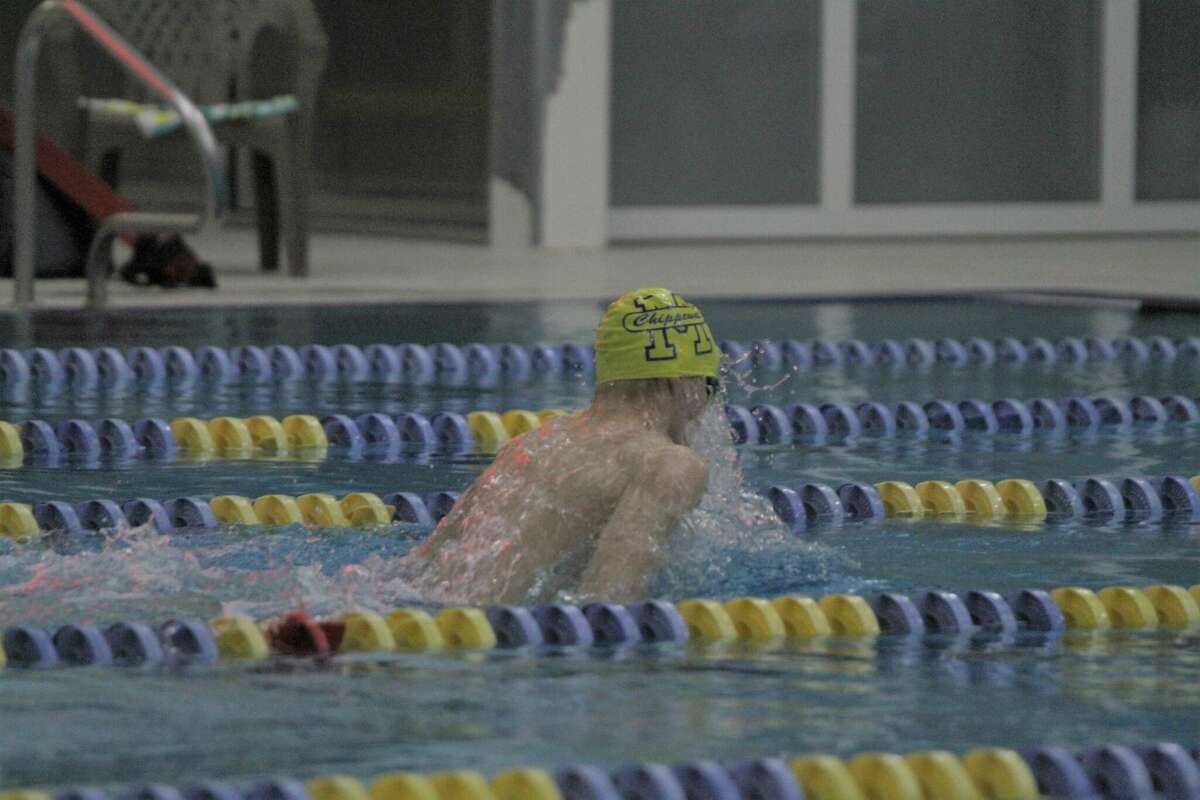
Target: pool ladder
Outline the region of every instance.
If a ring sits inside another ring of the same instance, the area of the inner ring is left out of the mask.
[[[126,212],[114,214],[102,222],[91,243],[86,262],[87,308],[100,309],[107,304],[107,274],[105,254],[115,236],[128,233],[193,233],[219,226],[228,209],[224,159],[208,122],[197,106],[130,44],[79,0],[45,0],[33,11],[23,27],[17,47],[15,78],[16,113],[14,159],[14,309],[25,310],[34,303],[35,255],[35,201],[36,179],[35,150],[37,64],[44,35],[56,18],[68,18],[94,42],[178,114],[201,159],[206,186],[203,209],[197,213]]]

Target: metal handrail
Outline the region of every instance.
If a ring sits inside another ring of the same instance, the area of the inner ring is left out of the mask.
[[[197,232],[220,224],[228,208],[223,155],[204,115],[179,89],[112,28],[78,0],[45,0],[31,13],[22,30],[16,52],[15,87],[16,111],[14,157],[14,308],[23,309],[34,303],[35,251],[35,185],[36,72],[43,36],[50,24],[60,16],[71,20],[129,73],[151,90],[161,101],[170,105],[179,115],[201,157],[207,190],[203,210],[196,214],[170,214],[143,212],[116,213],[102,222],[89,249],[86,267],[88,307],[103,307],[107,299],[105,250],[114,236],[123,233]]]

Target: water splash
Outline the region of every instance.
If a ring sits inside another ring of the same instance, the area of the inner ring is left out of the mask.
[[[296,608],[325,616],[353,607],[384,611],[402,604],[461,602],[474,574],[469,556],[460,549],[448,555],[457,565],[456,580],[423,581],[406,553],[424,533],[414,530],[316,532],[297,527],[281,531],[220,531],[164,536],[142,527],[87,537],[53,538],[0,550],[0,623],[31,622],[104,621],[122,617],[153,620],[179,615],[210,617],[222,613],[242,613],[261,618]],[[693,449],[710,461],[709,489],[698,507],[687,515],[671,535],[665,565],[651,586],[655,596],[723,595],[752,592],[766,594],[823,581],[836,557],[825,547],[800,541],[780,524],[766,501],[746,489],[720,398],[709,406],[688,436]],[[556,572],[580,566],[565,559],[540,574],[525,594],[524,603],[571,598],[557,590]],[[512,497],[527,498],[529,486],[517,480]],[[506,541],[500,532],[489,531],[490,543],[498,548]],[[553,503],[553,491],[542,491],[539,503]],[[493,548],[481,554],[487,561],[499,561]],[[509,545],[520,550],[518,539]]]
[[[826,582],[833,567],[844,562],[846,557],[817,542],[800,540],[782,524],[766,499],[744,487],[743,473],[724,412],[724,394],[708,407],[688,439],[691,447],[710,461],[709,488],[699,506],[684,518],[671,538],[669,561],[653,583],[653,594],[677,599],[690,596],[728,596],[749,593],[768,595],[783,593]]]
[[[145,527],[112,531],[66,548],[52,539],[16,547],[0,558],[0,624],[29,623],[52,625],[67,622],[105,621],[121,618],[154,621],[174,616],[212,617],[222,613],[240,613],[260,618],[298,607],[323,616],[356,607],[381,611],[420,599],[402,577],[399,556],[411,544],[412,532],[314,532],[298,529],[270,534],[239,535],[228,532],[167,537]]]
[[[757,394],[775,389],[789,382],[799,371],[797,367],[791,366],[785,367],[777,379],[767,382],[762,381],[764,376],[755,370],[753,364],[753,350],[748,350],[735,359],[725,358],[722,370],[722,380],[731,388],[736,388],[741,396],[749,398]],[[729,401],[722,392],[722,404]]]

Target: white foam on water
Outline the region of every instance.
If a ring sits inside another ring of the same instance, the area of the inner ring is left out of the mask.
[[[401,575],[397,558],[384,558],[376,554],[327,574],[319,563],[298,564],[289,555],[271,556],[271,536],[294,536],[295,532],[230,537],[230,542],[195,550],[145,527],[109,532],[99,547],[64,553],[43,543],[27,544],[0,558],[0,619],[4,624],[101,621],[126,616],[149,622],[175,615],[212,616],[224,613],[240,613],[259,618],[292,609],[305,609],[315,614],[333,614],[353,607],[383,611],[419,599]],[[232,566],[213,562],[237,562],[243,560],[268,563],[266,568]],[[380,534],[357,532],[346,536]],[[314,532],[307,537],[317,544]]]

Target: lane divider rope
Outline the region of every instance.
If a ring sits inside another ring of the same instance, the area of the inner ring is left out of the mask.
[[[287,383],[301,381],[348,384],[369,382],[447,386],[517,384],[554,378],[593,379],[595,354],[590,344],[442,343],[429,345],[405,344],[271,346],[137,347],[124,351],[114,347],[15,350],[0,348],[0,389],[11,399],[32,396],[45,398],[130,390],[191,392],[200,387],[238,383]],[[780,372],[844,365],[892,369],[938,365],[979,368],[999,363],[1086,364],[1115,361],[1164,364],[1200,358],[1200,337],[1126,336],[1111,339],[1099,337],[1063,337],[1053,341],[1044,338],[886,339],[870,344],[861,340],[757,340],[747,344],[732,339],[718,344],[732,369]]]
[[[866,752],[845,759],[824,753],[750,759],[727,766],[713,760],[695,760],[673,765],[637,761],[610,771],[591,765],[570,765],[553,771],[527,767],[502,770],[490,778],[473,768],[428,773],[397,771],[376,775],[368,784],[348,775],[323,775],[304,781],[276,777],[240,788],[218,781],[194,784],[181,791],[166,785],[132,785],[111,795],[116,800],[178,800],[201,797],[223,800],[623,800],[656,800],[769,798],[778,800],[1039,800],[1044,796],[1069,800],[1197,800],[1200,796],[1200,748],[1169,742],[1157,742],[1141,746],[1103,745],[1078,751],[1058,746],[1043,746],[1020,751],[999,747],[977,747],[960,756],[948,750],[929,750],[906,753]],[[107,792],[88,788],[57,794],[26,790],[0,792],[0,800],[63,800],[86,797],[90,800],[110,800]]]
[[[173,619],[157,627],[122,620],[103,628],[89,624],[65,624],[52,633],[35,625],[15,625],[4,630],[2,660],[11,670],[98,665],[147,668],[190,663],[209,664],[222,660],[260,660],[276,657],[326,657],[354,653],[432,652],[557,647],[587,648],[664,643],[775,643],[827,637],[928,636],[1003,638],[1026,634],[1053,635],[1068,631],[1150,630],[1195,630],[1200,624],[1200,584],[1185,587],[1162,584],[1145,587],[1113,586],[1096,591],[1079,586],[1019,590],[1005,597],[993,591],[926,591],[911,596],[887,591],[867,597],[853,594],[830,594],[819,599],[798,595],[773,598],[739,597],[723,602],[711,599],[655,600],[631,604],[594,603],[581,606],[558,603],[535,607],[499,605],[484,608],[450,607],[432,614],[420,608],[399,608],[385,615],[363,609],[320,621],[300,610],[260,622],[241,615],[222,616],[207,622]]]
[[[1141,394],[1128,400],[1112,397],[1033,398],[1025,401],[1017,398],[952,400],[936,399],[920,403],[913,401],[864,401],[857,404],[830,402],[821,404],[795,403],[783,407],[764,403],[748,407],[732,404],[725,407],[736,444],[776,445],[797,442],[820,442],[830,439],[886,438],[935,434],[1018,434],[1105,429],[1141,428],[1168,423],[1195,423],[1200,421],[1200,399],[1175,394],[1160,398]]]
[[[209,498],[189,496],[161,500],[142,497],[119,502],[107,499],[93,499],[76,503],[54,500],[32,504],[0,501],[0,535],[15,539],[30,539],[55,532],[73,535],[147,525],[164,534],[186,531],[215,530],[224,526],[260,526],[274,528],[298,525],[314,528],[373,528],[399,523],[413,524],[431,530],[451,509],[459,496],[457,492],[436,491],[423,495],[411,492],[397,492],[381,496],[370,492],[351,492],[339,499],[332,494],[319,492],[300,495],[268,494],[253,499],[236,495],[221,495]]]
[[[332,414],[320,419],[311,415],[295,414],[280,420],[268,415],[204,419],[181,417],[171,420],[144,418],[131,422],[114,417],[97,421],[69,419],[56,423],[35,419],[16,424],[0,420],[0,465],[15,466],[27,461],[44,467],[73,462],[89,463],[104,459],[127,461],[144,458],[160,462],[189,459],[269,457],[279,459],[321,460],[333,455],[347,459],[367,458],[383,462],[430,454],[449,455],[496,451],[506,440],[541,426],[546,420],[569,413],[561,409],[524,410],[516,409],[504,412],[477,411],[464,415],[453,412],[439,412],[427,417],[419,413],[346,415]]]
[[[509,439],[538,428],[550,419],[574,412],[552,408],[539,410],[473,411],[465,415],[454,412],[343,415],[292,415],[279,420],[271,416],[160,419],[147,417],[131,422],[114,417],[97,421],[69,419],[53,423],[35,418],[18,424],[0,420],[0,465],[15,466],[27,459],[44,466],[70,461],[149,458],[158,460],[255,457],[318,459],[328,457],[330,448],[342,459],[400,460],[406,455],[493,453]],[[1200,400],[1177,394],[1159,398],[1143,394],[1128,400],[1110,397],[1088,397],[946,401],[938,398],[921,404],[912,401],[812,404],[724,406],[735,444],[785,445],[795,442],[813,443],[832,438],[846,440],[930,434],[983,434],[1124,428],[1200,421]]]
[[[913,485],[903,481],[847,482],[835,488],[823,483],[777,484],[760,490],[780,519],[794,532],[891,519],[932,519],[943,522],[1007,522],[1025,525],[1076,520],[1091,524],[1154,523],[1192,524],[1200,521],[1200,477],[1181,477],[1065,480],[1049,479],[1039,485],[1019,477],[993,482],[979,478],[954,481],[929,480]],[[97,498],[75,503],[55,499],[38,503],[0,502],[0,535],[15,539],[29,539],[56,532],[74,535],[150,524],[161,533],[216,529],[227,525],[280,527],[299,525],[315,528],[379,527],[402,522],[431,530],[453,507],[460,494],[452,491],[385,493],[358,491],[339,497],[321,491],[302,495],[266,494],[254,499],[236,495],[158,499],[142,497],[121,501]]]
[[[1007,522],[1026,524],[1080,520],[1093,524],[1128,523],[1163,523],[1188,524],[1200,522],[1200,475],[1190,477],[1170,476],[1154,479],[1132,477],[1121,479],[1087,478],[1074,482],[1055,478],[1037,484],[1019,477],[993,482],[978,478],[955,481],[928,480],[912,485],[903,481],[886,480],[877,483],[849,482],[835,488],[822,483],[803,483],[791,486],[779,484],[760,490],[779,517],[795,533],[815,527],[836,527],[844,524],[896,518],[932,518],[940,521]]]
[[[321,418],[300,414],[287,416],[281,421],[267,414],[243,418],[225,416],[207,420],[183,416],[172,420],[146,418],[130,422],[115,417],[97,421],[70,419],[53,424],[43,420],[28,420],[18,425],[0,420],[0,463],[15,464],[28,458],[38,464],[55,464],[64,460],[93,461],[103,458],[122,460],[145,458],[156,460],[264,457],[318,459],[327,457],[331,448],[342,458],[398,459],[404,454],[431,454],[453,455],[474,452],[494,452],[510,438],[540,427],[546,420],[569,413],[561,409],[524,410],[516,409],[504,412],[477,411],[464,415],[453,412],[439,412],[429,416],[416,413],[387,414],[367,413],[352,417],[338,413]]]

